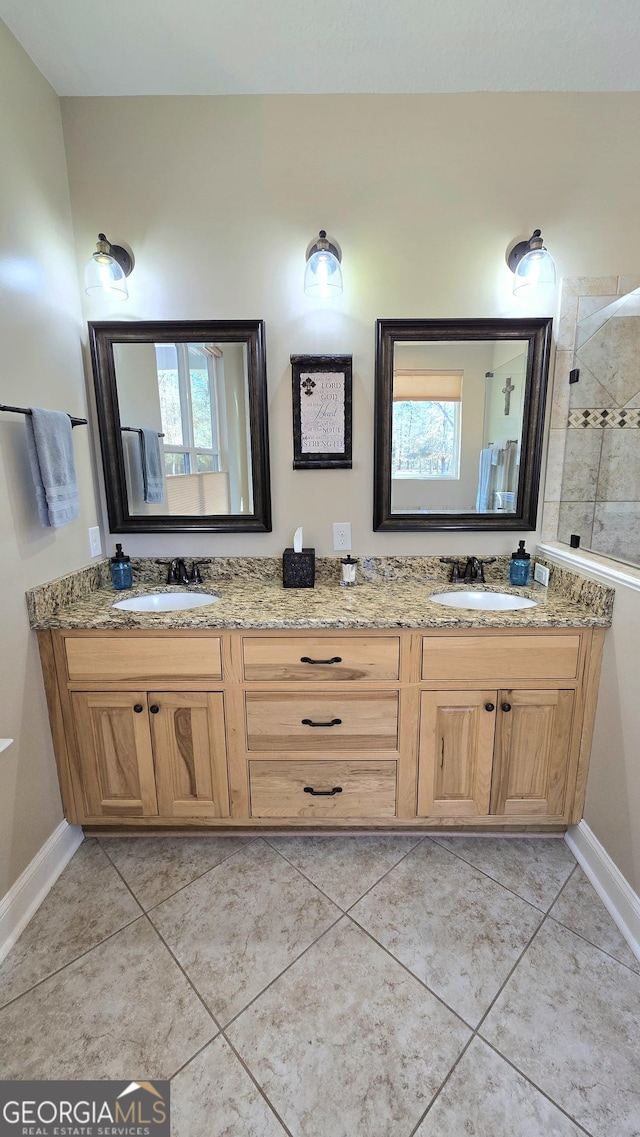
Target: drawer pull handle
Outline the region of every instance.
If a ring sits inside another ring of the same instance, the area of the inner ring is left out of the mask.
[[[155,714],[159,713],[160,709],[158,705],[154,704],[149,707],[150,713]]]
[[[337,656],[330,659],[313,659],[309,657],[301,657],[300,662],[315,665],[328,665],[342,662],[342,657]]]
[[[494,711],[495,707],[494,703],[489,702],[485,704],[485,711],[490,712]]]
[[[316,728],[327,728],[339,725],[343,722],[340,718],[336,718],[328,722],[315,722],[307,718],[300,721],[305,725]]]
[[[502,711],[505,712],[510,712],[512,708],[511,704],[506,702],[502,704]]]
[[[143,705],[138,703],[134,705],[133,709],[135,713],[142,713],[143,709]]]
[[[333,796],[342,792],[342,787],[339,786],[327,791],[319,791],[310,786],[306,786],[303,791],[313,796]]]

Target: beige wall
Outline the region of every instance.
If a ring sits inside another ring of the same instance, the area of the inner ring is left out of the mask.
[[[36,404],[85,416],[86,410],[80,343],[80,307],[58,97],[0,22],[0,152],[3,158],[0,191],[0,338],[2,345],[1,402],[22,405]],[[34,632],[29,631],[24,595],[25,589],[88,563],[87,527],[97,521],[87,427],[77,427],[73,434],[81,501],[81,518],[58,531],[39,526],[26,454],[24,417],[0,413],[0,559],[1,567],[0,736],[14,737],[14,745],[0,756],[0,897],[7,890],[63,818]]]
[[[305,541],[323,553],[331,551],[331,522],[351,519],[355,552],[509,551],[513,535],[373,534],[371,527],[374,322],[379,317],[513,316],[523,311],[503,256],[510,240],[540,224],[561,274],[635,270],[640,262],[640,231],[636,223],[640,150],[630,143],[640,127],[640,95],[472,94],[468,95],[63,99],[63,116],[79,262],[84,262],[99,229],[132,245],[137,265],[130,279],[130,300],[119,308],[88,302],[86,318],[265,318],[267,334],[274,527],[272,535],[137,536],[127,539],[131,551],[276,554],[289,543],[294,526],[305,524]],[[354,362],[354,467],[352,471],[292,471],[290,353],[353,352]],[[342,244],[345,293],[332,307],[304,297],[302,285],[305,246],[322,226]]]

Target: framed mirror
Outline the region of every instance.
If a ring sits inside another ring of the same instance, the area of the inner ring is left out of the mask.
[[[552,320],[533,319],[379,320],[377,326],[374,449],[374,530],[398,531],[441,530],[534,530],[536,523]]]
[[[112,532],[173,532],[189,530],[228,532],[271,532],[271,518],[264,321],[209,321],[205,322],[102,322],[89,324],[91,348],[109,523]]]

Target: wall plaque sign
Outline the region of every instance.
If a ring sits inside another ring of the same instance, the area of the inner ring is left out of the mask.
[[[347,355],[321,356],[291,355],[292,376],[294,444],[293,469],[334,468],[352,468],[352,357]]]

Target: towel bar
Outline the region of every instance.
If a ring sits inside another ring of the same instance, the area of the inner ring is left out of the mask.
[[[0,404],[0,411],[17,413],[31,416],[32,412],[30,408],[26,408],[22,407]],[[69,415],[72,427],[88,424],[88,420],[84,418],[80,418]]]

